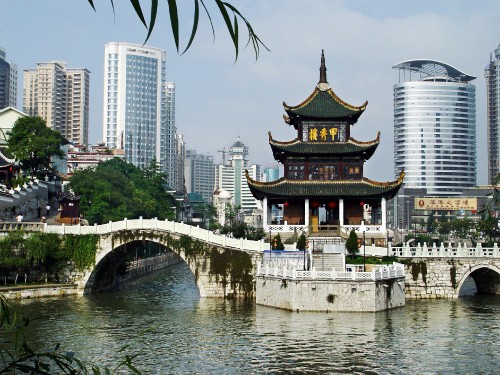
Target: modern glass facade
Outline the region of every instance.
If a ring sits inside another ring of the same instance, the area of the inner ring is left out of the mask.
[[[0,48],[0,110],[10,106],[16,108],[17,106],[17,66],[14,64],[6,61],[6,53],[4,49]]]
[[[397,65],[393,68],[400,70],[400,82],[394,85],[394,171],[396,178],[403,168],[405,172],[405,186],[411,188],[426,188],[429,195],[459,195],[464,188],[476,186],[476,119],[475,86],[468,83],[476,77],[467,76],[449,65],[430,60],[412,60]]]
[[[157,73],[158,69],[158,59],[149,57],[133,55],[126,55],[126,80],[125,131],[124,148],[126,161],[135,165],[140,168],[146,168],[151,160],[155,159],[157,119],[158,85]]]
[[[496,177],[500,171],[500,45],[494,50],[494,58],[490,54],[490,62],[486,67],[485,72],[487,95],[487,126],[488,148],[488,180],[490,184],[493,184]]]
[[[147,168],[151,161],[155,159],[162,172],[167,173],[170,187],[174,185],[172,172],[175,167],[175,135],[174,107],[171,101],[175,100],[175,86],[166,84],[166,52],[157,48],[119,42],[112,42],[105,45],[105,76],[104,85],[103,138],[107,146],[111,148],[123,149],[126,161],[132,163],[140,168]]]

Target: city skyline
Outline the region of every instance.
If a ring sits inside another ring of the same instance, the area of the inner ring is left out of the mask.
[[[486,94],[484,69],[489,61],[489,55],[500,43],[500,34],[493,26],[500,13],[500,2],[482,1],[456,4],[452,1],[443,1],[436,5],[427,0],[418,4],[385,2],[383,6],[366,1],[318,1],[306,4],[300,1],[289,1],[286,7],[258,1],[235,4],[251,23],[259,36],[272,51],[262,51],[256,63],[251,47],[241,51],[238,61],[234,64],[234,51],[216,9],[212,7],[216,37],[213,43],[210,26],[202,19],[193,47],[182,56],[177,56],[171,35],[166,7],[160,9],[162,15],[147,45],[167,50],[167,75],[176,85],[176,120],[178,132],[183,134],[188,148],[213,155],[215,164],[222,160],[216,151],[239,136],[251,150],[250,161],[265,166],[273,162],[269,152],[267,132],[272,131],[273,137],[286,140],[289,133],[282,122],[282,101],[296,105],[302,98],[303,93],[311,91],[317,82],[320,51],[325,50],[330,85],[354,106],[368,100],[364,121],[353,128],[353,135],[360,140],[371,140],[381,130],[380,150],[366,165],[366,176],[380,180],[392,180],[393,152],[393,113],[392,86],[396,78],[392,66],[404,60],[426,58],[445,62],[479,78],[475,81],[477,98],[478,184],[487,183],[486,120]],[[97,5],[97,13],[93,12],[87,1],[80,0],[65,8],[50,0],[41,3],[29,0],[19,3],[9,0],[4,3],[5,21],[0,28],[0,45],[8,51],[9,60],[18,65],[20,72],[40,61],[62,60],[70,66],[85,66],[92,72],[91,93],[90,142],[94,143],[102,138],[102,118],[103,46],[110,41],[142,43],[147,35],[129,4],[117,4],[115,17],[107,1]],[[184,4],[180,6],[181,28],[181,43],[188,40],[193,11]],[[379,168],[389,160],[392,168]]]

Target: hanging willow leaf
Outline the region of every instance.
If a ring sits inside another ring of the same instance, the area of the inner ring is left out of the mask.
[[[148,40],[154,28],[156,20],[158,7],[158,0],[152,0],[151,7],[150,23],[148,29],[148,33],[145,42]]]
[[[130,0],[131,4],[132,4],[137,15],[146,28],[148,28],[146,21],[143,14],[141,6],[139,0]]]
[[[208,10],[205,5],[204,0],[200,0],[201,4],[202,4],[205,11],[209,20],[212,30],[213,39],[215,40],[215,31],[214,26],[212,21],[211,16]],[[196,0],[194,1],[199,1],[197,0]]]
[[[182,53],[181,55],[185,53],[188,50],[192,43],[196,34],[199,21],[199,4],[198,0],[194,1],[195,6],[193,24],[193,26],[190,38],[188,43],[185,49]],[[213,29],[213,24],[212,26],[212,31]],[[203,0],[202,3],[203,5]]]
[[[236,58],[237,61],[239,49],[238,48],[238,35],[236,34],[230,19],[229,15],[225,6],[226,3],[225,3],[220,0],[215,0],[216,3],[219,8],[220,13],[221,13],[226,24],[226,26],[229,32],[235,48]]]
[[[258,59],[260,51],[260,45],[261,45],[268,51],[270,50],[255,33],[252,26],[251,25],[247,19],[232,5],[228,3],[223,4],[227,7],[244,21],[246,26],[249,33],[249,38],[246,45],[247,47],[251,40],[253,46],[256,57],[256,59]]]
[[[243,20],[248,32],[248,36],[247,47],[251,42],[257,60],[259,56],[261,46],[269,51],[269,49],[256,34],[253,28],[249,22],[241,13],[239,10],[229,3],[221,0],[214,0],[224,20],[225,25],[229,33],[235,49],[236,61],[239,54],[239,19]],[[155,26],[159,4],[158,0],[151,0],[151,8],[149,24],[146,22],[140,0],[129,0],[140,20],[147,29],[147,35],[144,44],[148,41]],[[211,15],[207,8],[204,0],[194,0],[195,5],[193,21],[193,25],[190,37],[186,47],[182,53],[183,54],[191,47],[197,32],[199,23],[200,2],[208,18],[212,29],[213,38],[215,39],[215,31]],[[179,33],[179,19],[177,3],[180,0],[168,0],[170,19],[173,36],[177,51],[178,53],[180,48]],[[94,0],[87,0],[92,8],[95,10]],[[113,14],[115,11],[114,0],[110,0],[113,8]],[[230,11],[234,18],[231,19]]]
[[[96,11],[93,1],[94,0],[88,0],[89,4],[90,4],[94,11]]]
[[[177,0],[168,0],[170,18],[173,35],[177,51],[179,51],[179,24],[177,6],[176,4]],[[151,24],[150,27],[151,29]]]

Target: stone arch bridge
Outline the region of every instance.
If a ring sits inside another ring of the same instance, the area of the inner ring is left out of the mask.
[[[500,295],[500,250],[496,244],[489,248],[483,248],[480,243],[475,247],[470,248],[463,246],[451,247],[439,246],[428,247],[419,245],[412,247],[408,246],[396,248],[391,248],[391,253],[406,264],[406,298],[458,298],[463,285],[469,277],[473,279],[479,293]]]
[[[263,258],[264,250],[269,250],[269,244],[264,242],[230,238],[207,230],[177,222],[140,218],[90,226],[82,226],[48,225],[44,223],[0,223],[0,232],[14,230],[37,231],[62,235],[69,234],[79,235],[92,234],[99,236],[98,245],[94,267],[82,273],[76,274],[72,280],[76,283],[81,294],[102,290],[113,286],[117,268],[124,256],[126,245],[135,241],[148,241],[157,243],[177,253],[188,265],[195,276],[196,282],[202,297],[226,297],[232,295],[245,295],[252,298],[254,290],[254,277]],[[483,248],[479,245],[475,248],[413,247],[391,248],[390,253],[396,256],[406,264],[406,298],[457,298],[466,279],[470,277],[474,280],[479,292],[500,295],[500,250],[496,245],[492,248]],[[188,243],[182,243],[182,238],[189,238]]]
[[[202,297],[225,297],[233,295],[244,295],[253,298],[253,278],[258,265],[261,261],[264,248],[268,250],[268,245],[262,241],[253,241],[242,239],[236,239],[216,234],[211,231],[173,221],[140,218],[132,220],[125,219],[121,221],[91,226],[82,226],[48,225],[44,223],[0,223],[0,232],[16,230],[34,231],[64,235],[98,235],[99,239],[97,246],[95,266],[84,272],[74,272],[71,281],[78,285],[79,295],[113,288],[116,284],[118,266],[126,255],[126,246],[132,242],[145,241],[156,243],[178,254],[188,265],[195,276],[196,282]],[[191,239],[186,241],[179,240],[183,237]],[[212,264],[215,258],[217,265]]]

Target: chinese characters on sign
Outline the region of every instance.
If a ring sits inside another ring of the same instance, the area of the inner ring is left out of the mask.
[[[440,210],[451,211],[460,210],[477,211],[477,198],[420,198],[416,197],[414,203],[415,209],[420,210]]]
[[[339,141],[339,129],[336,127],[321,127],[309,126],[308,131],[308,141],[322,141],[326,142],[331,141]]]

